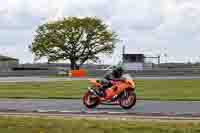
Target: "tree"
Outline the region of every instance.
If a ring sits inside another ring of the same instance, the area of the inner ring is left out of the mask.
[[[111,54],[115,47],[116,42],[118,41],[118,37],[115,32],[111,31],[107,25],[103,23],[101,19],[88,17],[84,18],[69,17],[62,20],[44,24],[37,29],[36,34],[32,43],[29,47],[37,59],[39,59],[42,57],[47,57],[48,61],[52,62],[60,60],[69,60],[71,63],[71,68],[72,70],[80,68],[82,64],[84,64],[87,60],[96,61],[100,58],[97,56],[101,53],[106,54]]]

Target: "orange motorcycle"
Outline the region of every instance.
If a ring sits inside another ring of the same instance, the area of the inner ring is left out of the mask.
[[[119,104],[122,108],[127,109],[129,109],[133,107],[136,103],[135,83],[135,82],[131,77],[130,75],[126,74],[127,75],[123,75],[123,79],[118,81],[115,81],[111,87],[105,90],[104,94],[106,95],[102,96],[98,96],[96,93],[96,89],[98,89],[102,87],[102,83],[99,80],[95,79],[90,79],[91,87],[88,87],[88,91],[85,94],[83,98],[83,104],[88,108],[93,108],[100,104],[111,104],[115,103]]]

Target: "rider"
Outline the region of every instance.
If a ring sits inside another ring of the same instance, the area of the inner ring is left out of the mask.
[[[117,81],[122,80],[122,76],[124,71],[122,67],[120,66],[114,66],[111,72],[107,74],[106,74],[104,78],[101,82],[103,86],[99,89],[98,95],[101,96],[105,96],[104,92],[106,92],[104,91],[113,85],[111,81]]]

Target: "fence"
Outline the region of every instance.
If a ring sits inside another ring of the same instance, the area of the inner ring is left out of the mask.
[[[131,74],[131,75],[140,77],[141,76],[182,76],[200,76],[200,67],[199,65],[197,66],[174,66],[167,67],[165,66],[157,66],[152,69],[148,69],[140,71],[136,71],[132,70],[130,71],[126,71],[126,72]],[[46,70],[17,70],[3,71],[1,72],[0,70],[0,77],[17,76],[44,76],[62,74],[66,74],[66,76],[68,72],[67,72],[69,68],[65,68],[68,66],[64,64],[62,64],[62,66],[56,64],[52,64],[48,65],[48,64],[46,65],[40,65],[40,68],[49,68]],[[105,75],[106,71],[104,70],[97,69],[88,67],[87,70],[89,78],[90,77],[102,77]],[[23,65],[19,67],[23,67],[30,68],[38,66],[36,64],[36,66],[30,64],[30,65],[23,66]]]
[[[42,76],[55,75],[59,73],[57,70],[32,70],[34,71],[30,70],[27,70],[23,71],[14,71],[4,72],[0,72],[0,77],[4,77],[15,76]]]

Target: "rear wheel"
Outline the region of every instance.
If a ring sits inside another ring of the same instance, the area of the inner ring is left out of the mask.
[[[120,106],[125,109],[129,109],[133,107],[136,103],[136,94],[132,91],[125,91],[120,98],[119,101]]]
[[[98,97],[95,96],[92,92],[88,91],[89,92],[86,92],[83,98],[83,104],[88,108],[94,108],[98,105],[100,101]]]

